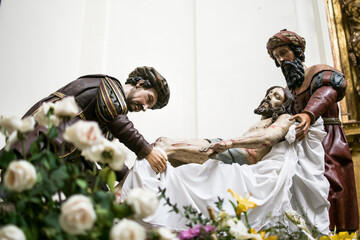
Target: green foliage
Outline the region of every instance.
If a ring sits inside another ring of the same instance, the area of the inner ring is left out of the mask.
[[[166,195],[166,189],[159,188],[160,198],[165,199],[165,205],[170,206],[172,210],[188,219],[188,224],[186,225],[190,228],[179,233],[179,236],[183,236],[181,239],[203,240],[208,239],[231,240],[240,239],[232,235],[231,228],[227,223],[228,220],[236,221],[240,221],[241,216],[237,216],[234,218],[224,211],[223,206],[224,200],[219,197],[217,202],[214,202],[219,213],[216,217],[212,209],[208,207],[210,218],[205,217],[202,213],[197,212],[192,206],[184,206],[182,212],[177,208],[176,204],[171,203],[170,199]],[[343,239],[356,239],[354,238],[348,238],[340,237],[341,233],[328,236],[322,236],[314,226],[311,230],[308,235],[303,229],[295,224],[291,228],[283,223],[287,221],[293,222],[286,217],[286,214],[279,219],[269,219],[273,222],[273,226],[267,229],[263,229],[258,232],[251,228],[248,223],[247,217],[247,213],[246,211],[242,213],[245,217],[245,225],[248,233],[257,234],[259,238],[255,239],[270,240],[307,240],[316,239],[320,240]],[[237,206],[234,202],[230,201],[236,213]],[[343,236],[347,236],[350,234],[343,234]],[[356,236],[355,232],[351,237]],[[251,240],[256,238],[247,238]],[[360,240],[359,236],[355,237]],[[236,215],[234,212],[232,215]]]
[[[115,197],[113,193],[116,176],[114,171],[108,167],[101,170],[99,175],[96,168],[83,171],[77,166],[77,162],[82,161],[80,154],[74,154],[71,160],[58,157],[52,150],[51,142],[58,134],[57,127],[51,127],[46,135],[40,135],[37,140],[32,143],[30,147],[30,155],[27,160],[36,167],[37,179],[36,183],[31,190],[26,190],[20,193],[9,190],[2,183],[0,186],[1,197],[4,201],[0,205],[0,226],[8,224],[13,224],[22,229],[27,239],[56,239],[60,240],[67,239],[109,239],[109,233],[115,219],[120,219],[131,216],[133,213],[131,207],[125,204],[119,204],[115,203]],[[60,208],[65,199],[75,194],[81,194],[90,198],[93,204],[97,219],[94,226],[91,230],[79,235],[72,235],[63,231],[59,224]],[[2,151],[0,157],[0,166],[2,173],[5,173],[10,163],[15,160],[18,160],[16,154],[12,151]],[[104,181],[110,188],[110,192],[105,191],[96,186],[89,185],[89,176],[95,176],[97,182]]]
[[[99,174],[102,181],[108,185],[110,189],[111,192],[115,191],[114,190],[114,184],[116,179],[116,175],[114,171],[109,167],[106,167],[102,169]]]
[[[0,156],[0,167],[1,169],[5,169],[9,164],[12,161],[17,159],[17,158],[16,154],[12,151],[3,151]]]

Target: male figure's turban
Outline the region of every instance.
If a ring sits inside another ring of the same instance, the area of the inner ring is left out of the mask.
[[[142,67],[138,67],[133,71],[129,74],[128,80],[125,82],[128,83],[129,78],[134,78],[138,77],[145,80],[149,80],[152,86],[156,91],[158,95],[158,98],[156,104],[151,108],[154,109],[160,109],[167,105],[170,95],[170,90],[167,83],[166,79],[158,72],[152,67],[148,67],[144,66]]]
[[[284,29],[274,35],[268,40],[267,45],[267,49],[270,56],[270,57],[274,59],[273,52],[274,49],[280,46],[293,44],[292,45],[301,47],[303,53],[305,51],[305,47],[306,43],[305,39],[294,32],[288,31]]]

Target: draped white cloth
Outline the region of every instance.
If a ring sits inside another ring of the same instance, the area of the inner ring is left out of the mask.
[[[158,188],[166,189],[166,196],[182,210],[182,206],[191,205],[208,217],[207,206],[211,206],[216,212],[217,208],[215,204],[219,197],[225,199],[224,208],[230,215],[235,215],[234,210],[228,200],[236,202],[227,191],[229,187],[243,197],[251,195],[249,199],[257,204],[257,207],[248,211],[248,217],[250,226],[258,230],[264,227],[269,227],[274,221],[270,219],[269,215],[280,218],[287,210],[303,211],[312,225],[316,226],[320,232],[325,234],[329,233],[329,219],[328,214],[329,204],[327,200],[329,188],[329,184],[324,175],[324,152],[321,142],[326,134],[323,129],[323,122],[320,118],[310,127],[307,138],[301,141],[295,140],[295,125],[291,126],[285,141],[280,142],[273,146],[271,151],[257,164],[251,165],[225,164],[217,160],[211,159],[202,164],[188,164],[175,168],[168,163],[166,172],[157,175],[147,161],[136,161],[122,188],[121,199],[125,199],[128,192],[133,188],[142,187],[158,193]],[[182,215],[167,211],[171,208],[163,205],[164,201],[162,199],[155,214],[143,220],[155,226],[164,226],[170,229],[177,230],[185,230],[187,221]]]

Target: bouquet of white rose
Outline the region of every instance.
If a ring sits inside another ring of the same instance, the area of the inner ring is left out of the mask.
[[[6,145],[0,156],[1,181],[0,192],[0,239],[146,239],[161,239],[161,231],[146,232],[144,228],[134,221],[150,215],[156,210],[158,199],[143,189],[134,189],[125,202],[120,204],[115,202],[114,187],[116,177],[114,171],[122,168],[126,157],[125,152],[117,141],[109,141],[102,136],[101,131],[97,123],[80,120],[65,129],[63,138],[77,147],[77,154],[72,154],[72,161],[59,156],[52,151],[51,142],[58,136],[59,132],[57,127],[78,114],[78,108],[73,97],[67,97],[55,103],[44,103],[34,116],[23,119],[0,117],[0,129],[6,138]],[[22,144],[26,137],[26,133],[33,130],[36,123],[48,129],[47,134],[41,135],[31,144],[30,153],[25,159],[19,159],[11,147],[17,140]],[[94,169],[87,169],[83,171],[79,169],[74,158],[81,158],[94,163]],[[99,183],[106,184],[110,190],[106,191],[99,187]],[[88,185],[89,177],[96,180],[94,184]]]

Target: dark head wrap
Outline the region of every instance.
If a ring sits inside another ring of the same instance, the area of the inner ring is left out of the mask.
[[[146,81],[147,80],[148,80],[150,84],[145,84],[145,86],[150,88],[153,87],[156,91],[158,95],[158,98],[156,104],[151,108],[154,109],[160,109],[167,105],[170,95],[170,90],[167,83],[166,79],[158,72],[152,67],[148,67],[144,66],[142,67],[138,67],[133,71],[130,73],[128,79],[127,79],[125,84],[131,83],[131,84],[138,81],[142,79]]]
[[[304,54],[306,42],[304,38],[293,32],[284,29],[274,35],[268,40],[267,45],[267,49],[270,56],[270,57],[274,59],[273,52],[274,49],[280,46],[287,45],[294,45],[292,46],[300,47],[302,51]]]

